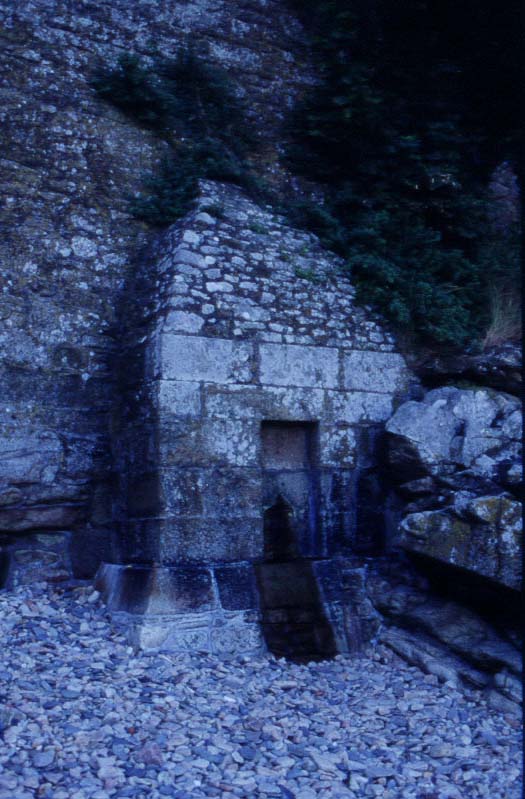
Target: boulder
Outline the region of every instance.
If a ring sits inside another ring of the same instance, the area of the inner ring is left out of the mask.
[[[481,354],[476,355],[465,353],[435,356],[429,358],[416,368],[418,375],[427,385],[452,381],[467,380],[488,387],[520,396],[522,381],[522,356],[521,347],[516,344],[509,343],[504,345],[492,348]]]
[[[392,479],[399,484],[429,476],[435,477],[456,475],[467,470],[478,477],[503,482],[510,466],[520,464],[522,427],[520,402],[517,398],[485,389],[472,390],[444,387],[429,392],[422,401],[410,401],[402,404],[386,425],[388,437],[388,462]]]
[[[471,498],[465,502],[459,495],[452,508],[448,509],[408,514],[400,523],[397,541],[404,549],[452,564],[496,581],[512,589],[519,590],[521,581],[521,503],[507,496],[488,496]]]
[[[515,397],[485,389],[474,390],[445,387],[429,392],[421,402],[411,401],[403,403],[386,425],[387,434],[386,459],[390,478],[405,505],[393,543],[404,549],[469,571],[519,591],[521,575],[521,504],[517,498],[518,487],[522,481],[521,454],[522,420],[520,403]]]
[[[368,594],[376,609],[393,624],[410,632],[423,646],[423,641],[427,640],[451,653],[480,672],[494,674],[503,670],[518,678],[521,674],[520,646],[512,643],[509,638],[476,612],[453,600],[429,594],[410,585],[396,585],[384,575],[372,574],[367,582]]]

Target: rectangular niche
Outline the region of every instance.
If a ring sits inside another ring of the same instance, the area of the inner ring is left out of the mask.
[[[262,457],[263,470],[308,470],[313,469],[317,466],[318,454],[318,422],[299,422],[265,421],[261,425]]]

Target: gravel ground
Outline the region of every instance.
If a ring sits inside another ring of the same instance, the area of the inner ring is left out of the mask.
[[[295,665],[271,657],[223,662],[209,656],[149,655],[135,652],[110,624],[96,593],[89,586],[51,588],[38,583],[11,593],[0,592],[0,627],[3,644],[0,661],[0,799],[65,799],[243,797],[298,799],[372,797],[387,799],[517,799],[522,796],[520,723],[489,708],[480,693],[460,692],[409,666],[381,646],[370,650],[364,658]]]

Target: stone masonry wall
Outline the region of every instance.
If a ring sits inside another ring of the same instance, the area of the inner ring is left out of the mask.
[[[395,350],[392,338],[362,309],[355,306],[350,282],[339,274],[340,260],[323,250],[314,236],[288,227],[268,209],[259,208],[234,188],[205,182],[197,210],[169,230],[156,248],[160,302],[148,336],[139,327],[149,401],[144,398],[141,377],[127,361],[126,372],[132,376],[126,412],[131,424],[123,429],[125,443],[117,445],[126,462],[117,472],[127,484],[120,555],[135,562],[205,562],[252,559],[262,555],[261,423],[265,420],[319,423],[319,500],[324,540],[318,544],[318,556],[354,547],[356,533],[353,483],[359,468],[371,458],[370,433],[392,415],[394,399],[407,395],[410,378],[403,359]],[[151,416],[146,423],[143,407],[149,408]]]
[[[298,535],[298,556],[314,559],[315,578],[340,651],[350,651],[361,634],[367,638],[378,625],[351,560],[361,535],[367,538],[366,518],[358,526],[356,494],[360,473],[375,464],[374,434],[392,414],[395,403],[410,394],[411,376],[391,337],[366,310],[356,307],[351,283],[340,272],[341,260],[321,247],[315,236],[287,227],[283,218],[253,203],[234,186],[203,182],[195,209],[159,239],[140,270],[125,313],[130,325],[120,371],[121,406],[113,428],[116,473],[115,530],[111,559],[99,572],[98,583],[111,610],[133,629],[132,638],[143,646],[182,650],[253,652],[261,648],[259,593],[256,583],[257,566],[264,558],[263,515],[281,493],[290,506]],[[268,470],[263,458],[262,422],[316,424],[315,467]],[[314,515],[307,531],[297,517],[305,511]]]
[[[286,108],[309,79],[300,29],[279,0],[232,0],[225,2],[158,0],[151,2],[59,0],[0,1],[0,64],[2,147],[0,175],[4,189],[1,204],[0,281],[2,293],[0,304],[0,534],[4,547],[12,548],[21,535],[28,549],[52,563],[52,551],[71,535],[76,572],[90,575],[107,549],[111,519],[108,484],[111,472],[108,425],[114,390],[113,354],[119,349],[118,324],[120,296],[132,277],[138,255],[152,235],[127,214],[127,197],[140,189],[143,176],[153,170],[164,150],[157,139],[96,98],[88,83],[95,67],[126,52],[146,53],[152,42],[164,53],[171,55],[182,41],[209,42],[209,59],[219,61],[241,84],[263,141],[261,158],[271,173],[276,161],[276,132]],[[54,558],[57,572],[66,566]]]

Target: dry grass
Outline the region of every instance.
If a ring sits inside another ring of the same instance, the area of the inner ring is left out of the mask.
[[[522,317],[521,296],[518,288],[493,286],[491,291],[490,308],[491,318],[490,323],[482,343],[484,349],[510,342],[520,340],[522,335]]]

